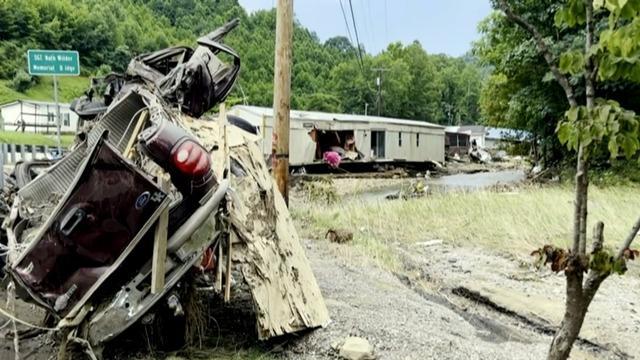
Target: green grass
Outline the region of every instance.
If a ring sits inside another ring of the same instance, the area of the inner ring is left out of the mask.
[[[0,104],[20,99],[46,101],[53,101],[54,97],[53,92],[53,77],[39,77],[39,83],[29,89],[24,93],[17,92],[11,88],[9,80],[0,80]],[[80,96],[90,86],[90,81],[88,77],[58,77],[59,91],[60,102],[69,102],[75,98]]]
[[[552,187],[525,187],[511,193],[489,192],[434,194],[424,198],[405,201],[364,202],[355,198],[329,205],[307,201],[296,201],[292,203],[291,209],[302,236],[312,238],[323,237],[328,228],[344,228],[354,231],[354,245],[375,260],[390,268],[397,266],[392,249],[395,242],[408,244],[435,239],[441,239],[449,243],[471,247],[478,246],[525,257],[533,250],[547,243],[568,248],[572,234],[573,188],[566,186]],[[640,186],[624,186],[623,187],[591,188],[589,206],[589,230],[598,219],[605,222],[605,243],[616,248],[629,230],[640,213],[637,205],[640,201]]]
[[[0,131],[0,143],[15,144],[40,145],[44,145],[53,146],[57,145],[57,139],[55,135],[49,135],[28,133],[24,133],[5,131]],[[63,146],[68,146],[73,143],[74,135],[61,135],[61,141]]]

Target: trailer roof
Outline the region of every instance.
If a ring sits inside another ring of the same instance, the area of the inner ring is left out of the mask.
[[[389,124],[415,126],[440,129],[444,129],[444,126],[423,121],[392,118],[351,114],[331,113],[311,111],[305,111],[291,110],[291,120],[304,121],[327,121],[352,122],[382,124]],[[273,117],[273,108],[242,105],[237,105],[232,108],[242,111],[248,112],[258,116],[264,116]]]

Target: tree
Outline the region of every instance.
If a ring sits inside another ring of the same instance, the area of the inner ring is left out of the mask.
[[[247,14],[236,0],[133,0],[124,2],[115,0],[0,0],[0,80],[12,80],[18,70],[26,70],[26,49],[31,48],[75,49],[79,51],[83,73],[98,74],[102,65],[118,72],[124,71],[131,58],[142,53],[174,45],[193,45],[197,37],[212,30],[233,18],[240,18],[240,25],[223,40],[238,52],[242,60],[242,68],[231,98],[259,106],[272,106],[272,95],[275,11],[265,10]],[[292,71],[292,105],[295,109],[363,113],[368,104],[370,112],[374,114],[377,95],[376,72],[371,69],[378,67],[389,68],[384,74],[382,88],[384,115],[388,116],[444,123],[448,122],[444,108],[455,109],[455,117],[471,123],[479,121],[477,101],[480,88],[480,70],[473,61],[440,55],[429,55],[417,41],[408,45],[392,44],[382,53],[375,56],[359,50],[343,35],[321,42],[316,34],[294,22],[294,55]]]
[[[629,159],[640,147],[639,134],[640,120],[633,111],[626,110],[616,101],[596,97],[597,82],[625,80],[640,81],[640,0],[567,0],[555,11],[554,20],[559,32],[576,27],[583,27],[581,41],[575,42],[557,57],[552,49],[553,43],[532,23],[530,15],[519,11],[527,0],[494,0],[494,5],[503,11],[507,18],[527,32],[544,58],[553,77],[563,90],[569,108],[565,113],[565,119],[558,124],[557,131],[559,140],[570,149],[577,152],[575,181],[574,224],[572,247],[566,251],[548,245],[536,252],[545,263],[551,262],[553,271],[564,271],[566,282],[565,314],[550,346],[548,359],[567,359],[581,328],[590,304],[603,281],[613,273],[623,274],[626,270],[626,262],[635,258],[640,252],[629,249],[640,228],[640,217],[617,252],[610,252],[604,248],[603,222],[598,222],[593,233],[592,251],[587,255],[588,173],[591,159],[605,143],[612,158],[623,152]],[[584,94],[577,94],[575,85],[579,81],[584,82]],[[595,26],[600,17],[606,18],[606,27]]]
[[[473,52],[480,60],[483,65],[491,69],[491,73],[483,84],[479,102],[481,117],[484,123],[491,126],[503,127],[527,130],[533,134],[539,142],[545,166],[550,166],[564,159],[567,155],[557,138],[555,131],[557,123],[566,109],[567,104],[562,88],[552,77],[546,62],[540,54],[534,41],[526,31],[496,12],[492,14],[480,23],[479,29],[483,36],[474,46]],[[554,30],[554,14],[559,6],[558,0],[539,0],[537,1],[519,1],[513,4],[518,6],[518,13],[526,14],[530,22],[537,28],[544,38],[553,39],[555,44],[572,43],[578,34],[577,30],[564,31],[560,34]],[[581,89],[581,84],[576,85]]]

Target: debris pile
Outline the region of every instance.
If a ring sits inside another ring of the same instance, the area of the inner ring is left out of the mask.
[[[353,240],[353,232],[350,231],[345,229],[329,229],[326,234],[325,237],[327,239],[331,242],[338,243],[344,243],[349,242]]]
[[[125,74],[113,74],[100,81],[71,107],[86,121],[71,151],[59,159],[49,162],[37,178],[27,171],[23,183],[4,189],[0,198],[9,208],[4,211],[2,246],[7,249],[5,268],[20,297],[45,309],[53,327],[63,335],[63,344],[68,341],[83,344],[87,352],[99,354],[103,347],[136,322],[163,313],[185,318],[188,308],[176,288],[183,288],[195,276],[214,295],[229,301],[233,285],[232,270],[239,268],[243,283],[248,285],[256,314],[258,337],[263,339],[325,325],[329,322],[327,310],[287,209],[269,174],[254,133],[228,122],[222,105],[218,122],[199,117],[226,98],[235,83],[240,67],[240,58],[222,40],[238,23],[234,21],[198,39],[197,48],[173,47],[138,56],[131,61]]]

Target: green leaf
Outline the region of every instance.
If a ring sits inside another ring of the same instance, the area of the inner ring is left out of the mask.
[[[555,80],[555,78],[552,72],[551,71],[547,71],[549,72],[546,72],[542,79],[542,82],[549,83],[547,82],[551,82]]]
[[[607,273],[611,272],[612,268],[612,263],[611,259],[612,259],[611,255],[607,252],[602,250],[592,254],[589,265],[589,269],[602,273]]]
[[[638,148],[638,142],[637,138],[630,136],[625,136],[622,142],[621,146],[624,152],[627,159],[629,159],[637,152]]]
[[[561,144],[567,144],[568,141],[572,134],[572,127],[570,123],[566,122],[562,122],[558,124],[557,134],[558,138]]]
[[[579,108],[580,107],[571,107],[566,113],[567,119],[571,122],[576,122],[578,118]]]
[[[617,274],[619,275],[623,275],[627,270],[626,261],[622,258],[612,263],[612,272]]]
[[[611,158],[616,158],[618,155],[618,149],[619,149],[618,145],[616,141],[616,137],[611,137],[609,140],[608,145],[608,149],[610,153]]]
[[[561,9],[557,11],[554,16],[554,22],[555,26],[560,28],[561,27],[566,23],[566,9]]]
[[[562,54],[560,60],[559,67],[563,73],[569,73],[573,75],[578,75],[583,72],[585,63],[584,54],[578,51],[570,51]]]
[[[600,121],[601,121],[604,123],[606,123],[608,119],[610,111],[611,111],[611,105],[603,105],[598,109],[599,117]]]
[[[614,12],[620,9],[619,5],[618,0],[605,0],[605,6],[610,12]]]

